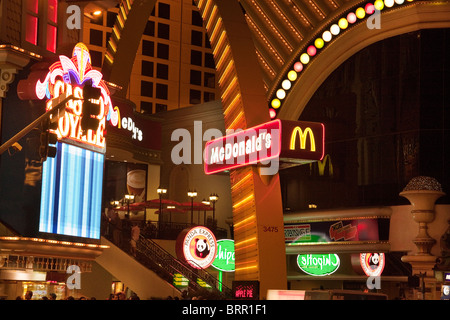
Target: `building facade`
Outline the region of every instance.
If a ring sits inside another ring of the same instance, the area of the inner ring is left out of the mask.
[[[138,112],[150,114],[216,100],[219,96],[214,60],[208,38],[198,9],[192,1],[184,0],[182,1],[157,1],[144,29],[134,62],[127,94],[127,98],[134,102]],[[94,66],[101,68],[108,44],[119,10],[117,6],[106,11],[99,11],[98,15],[93,14],[89,17],[84,16],[83,40],[90,48]]]

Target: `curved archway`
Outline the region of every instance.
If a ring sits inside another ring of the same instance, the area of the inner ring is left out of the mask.
[[[285,97],[282,103],[282,108],[278,108],[278,118],[297,120],[306,104],[317,89],[330,74],[340,65],[354,54],[364,48],[378,41],[398,35],[422,29],[433,28],[443,28],[450,27],[450,3],[446,2],[440,3],[418,2],[408,6],[400,7],[395,10],[387,11],[381,13],[381,29],[369,29],[364,21],[348,30],[332,42],[312,59],[307,66],[295,80],[295,82],[289,90],[285,90]],[[289,67],[283,71],[284,76],[280,76],[280,80],[278,84],[274,86],[272,99],[276,99],[277,88],[281,88],[283,79],[288,77]]]

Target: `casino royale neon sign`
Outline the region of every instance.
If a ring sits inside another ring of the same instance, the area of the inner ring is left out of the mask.
[[[67,102],[65,111],[58,121],[58,127],[55,131],[60,141],[66,139],[93,146],[102,150],[106,147],[104,133],[106,126],[106,116],[112,105],[109,91],[99,71],[92,69],[91,63],[91,59],[88,48],[82,43],[79,43],[74,47],[72,59],[61,55],[58,62],[56,62],[50,66],[50,70],[43,82],[38,80],[35,87],[36,95],[39,99],[47,98],[46,111],[53,109],[51,98],[56,98],[62,95],[73,96],[79,99],[83,99],[83,87],[86,80],[92,80],[94,86],[101,89],[101,96],[98,102],[100,106],[100,114],[96,117],[100,120],[98,129],[94,132],[90,130],[83,132],[80,125],[82,109],[82,100],[71,100]]]
[[[324,156],[325,129],[323,124],[313,122],[289,121],[277,119],[245,130],[239,130],[232,134],[209,141],[205,144],[204,157],[205,162],[204,168],[205,174],[211,174],[244,166],[267,162],[275,159],[286,162],[290,162],[305,163],[313,161],[322,160]]]

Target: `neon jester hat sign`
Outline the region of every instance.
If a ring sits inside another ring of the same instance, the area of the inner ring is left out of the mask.
[[[92,68],[90,54],[86,45],[82,43],[78,43],[73,49],[72,58],[61,55],[58,61],[52,64],[49,69],[50,70],[43,82],[37,81],[35,89],[36,96],[40,99],[47,98],[46,112],[52,108],[52,99],[64,94],[72,95],[76,98],[83,99],[83,87],[87,80],[92,81],[93,86],[101,89],[100,106],[100,112],[97,117],[99,120],[99,127],[95,132],[91,130],[84,132],[81,130],[82,100],[71,100],[67,102],[65,114],[59,118],[58,127],[55,131],[59,140],[68,140],[76,142],[85,146],[88,145],[100,151],[104,151],[105,145],[104,131],[106,127],[106,117],[112,105],[109,91],[104,80],[102,80],[102,73]]]

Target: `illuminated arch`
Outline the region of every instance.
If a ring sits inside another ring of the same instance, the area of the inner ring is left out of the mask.
[[[292,56],[290,61],[278,75],[276,80],[268,93],[269,101],[269,108],[273,115],[272,118],[293,119],[297,120],[309,100],[317,89],[333,71],[354,54],[366,47],[381,40],[409,32],[430,28],[445,28],[450,27],[450,5],[448,1],[424,2],[426,1],[415,2],[403,0],[376,0],[353,6],[335,17],[328,20],[325,27],[316,30],[313,35]],[[372,14],[375,6],[381,9],[381,29],[368,29],[367,20]]]

